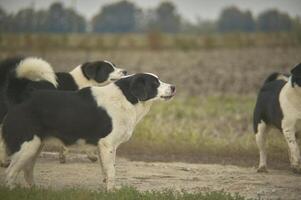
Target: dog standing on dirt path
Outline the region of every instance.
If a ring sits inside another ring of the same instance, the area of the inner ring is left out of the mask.
[[[34,185],[33,172],[34,165],[43,145],[49,140],[54,139],[61,141],[65,146],[78,145],[86,145],[98,147],[99,157],[107,190],[114,188],[115,174],[115,157],[117,148],[120,144],[129,140],[136,125],[148,112],[153,102],[160,100],[170,100],[175,94],[175,86],[161,82],[156,75],[145,73],[141,73],[128,76],[106,86],[102,87],[88,87],[75,92],[60,91],[52,90],[51,91],[41,90],[33,92],[31,98],[18,105],[14,106],[8,113],[3,123],[2,132],[3,140],[7,150],[7,154],[11,156],[12,160],[6,172],[6,183],[10,186],[14,186],[15,181],[19,172],[23,169],[25,181],[30,185]]]
[[[281,79],[280,77],[275,75],[272,78],[272,75],[266,80],[258,95],[253,117],[253,125],[260,157],[259,163],[258,172],[267,172],[266,136],[271,129],[276,129],[282,132],[287,143],[288,144],[291,167],[294,173],[301,173],[301,168],[300,151],[296,139],[296,134],[301,131],[301,66],[301,62],[291,70],[291,75],[287,81],[285,74]]]
[[[117,68],[115,65],[108,61],[102,61],[88,62],[80,65],[70,72],[69,73],[65,72],[54,73],[53,69],[49,63],[39,58],[29,57],[27,58],[19,57],[4,59],[0,64],[0,124],[1,124],[7,112],[10,105],[18,104],[28,97],[32,90],[37,89],[53,89],[74,91],[89,86],[103,86],[117,80],[126,74],[125,70]],[[59,158],[61,163],[67,162],[66,161],[67,148],[61,147]],[[7,82],[9,77],[13,72],[20,78],[11,81],[9,86]],[[86,152],[91,161],[95,162],[98,159],[90,152]],[[0,160],[0,165],[6,168],[9,164],[9,160]]]

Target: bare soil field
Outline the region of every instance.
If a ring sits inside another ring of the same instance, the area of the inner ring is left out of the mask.
[[[255,48],[233,49],[220,49],[185,51],[178,50],[158,51],[143,50],[81,51],[52,51],[38,52],[23,50],[11,52],[0,52],[0,59],[10,55],[20,54],[28,56],[41,56],[52,64],[56,71],[69,71],[81,63],[92,60],[110,60],[118,66],[127,69],[130,73],[141,72],[152,72],[158,74],[163,81],[174,83],[177,87],[177,97],[170,104],[154,106],[149,114],[137,127],[132,139],[121,147],[118,154],[134,160],[130,161],[123,158],[117,158],[116,187],[124,185],[134,186],[141,190],[161,190],[168,188],[179,190],[184,189],[190,192],[197,191],[204,191],[223,190],[233,193],[237,192],[246,197],[268,199],[301,199],[301,177],[290,172],[286,145],[281,136],[271,135],[269,145],[269,166],[270,170],[268,174],[257,174],[255,167],[258,161],[257,152],[251,126],[252,111],[257,92],[266,76],[275,71],[288,73],[292,66],[301,62],[301,47],[289,47],[287,48]],[[66,164],[59,164],[56,154],[43,153],[37,164],[35,172],[37,186],[57,188],[80,187],[95,190],[103,186],[100,168],[97,163],[91,163],[81,154],[68,154]],[[4,169],[0,168],[0,185],[4,180]],[[19,182],[24,184],[23,176],[19,176]],[[198,164],[186,163],[185,162],[198,162]]]
[[[295,175],[288,171],[271,170],[266,174],[257,174],[255,168],[240,167],[231,165],[203,164],[191,164],[179,162],[173,162],[169,163],[161,162],[152,162],[132,161],[122,158],[118,158],[116,165],[116,183],[118,188],[123,185],[127,185],[135,187],[139,190],[162,190],[166,189],[181,190],[185,190],[190,192],[201,191],[205,192],[219,190],[224,190],[231,193],[239,193],[248,198],[275,199],[301,199],[301,176]],[[103,187],[100,167],[98,163],[92,163],[87,160],[84,155],[78,154],[69,155],[67,164],[58,164],[57,155],[52,153],[43,153],[38,160],[35,170],[35,177],[37,186],[58,189],[79,187],[94,190]],[[0,180],[2,184],[4,180],[4,168],[0,169]],[[21,184],[24,184],[23,176],[20,174],[17,181]]]
[[[196,50],[185,51],[181,50],[122,50],[98,51],[60,50],[55,51],[51,50],[43,52],[31,51],[27,49],[10,52],[0,52],[0,59],[7,56],[19,54],[29,56],[38,56],[42,57],[51,63],[56,71],[70,71],[76,66],[84,62],[94,60],[110,60],[118,66],[127,69],[130,73],[143,72],[150,72],[158,74],[162,80],[174,83],[177,87],[178,96],[201,96],[211,94],[253,94],[257,92],[264,79],[273,71],[288,72],[293,66],[301,61],[301,47],[271,48],[255,47],[257,48],[247,48]]]

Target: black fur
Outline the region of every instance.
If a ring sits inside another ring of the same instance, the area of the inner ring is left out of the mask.
[[[2,61],[1,60],[0,67],[0,87],[2,88],[6,82],[9,72],[13,71],[16,67],[24,58],[20,56],[21,57],[18,57],[8,58]]]
[[[158,78],[148,74],[135,74],[135,75],[127,77],[119,80],[114,83],[120,88],[127,100],[133,104],[137,104],[140,101],[146,101],[157,96],[157,88],[158,88],[160,84]]]
[[[301,63],[297,64],[291,71],[291,73],[293,76],[301,78]]]
[[[56,89],[54,85],[47,81],[32,81],[27,79],[21,78],[16,78],[15,70],[9,73],[11,74],[8,79],[8,83],[5,92],[7,103],[6,101],[7,106],[12,106],[16,104],[18,104],[29,98],[31,94],[34,90],[45,89]]]
[[[84,75],[88,80],[93,79],[97,82],[100,83],[106,81],[108,78],[110,73],[114,71],[113,67],[108,63],[104,61],[98,61],[94,62],[90,62],[83,64],[81,68]]]
[[[301,86],[301,63],[300,63],[294,67],[291,71],[292,76],[291,79],[292,87],[294,87],[296,83],[300,88]]]
[[[254,111],[253,120],[253,124],[254,132],[257,133],[257,129],[258,125],[261,121],[262,120],[266,123],[274,126],[280,130],[281,130],[281,122],[283,118],[283,114],[280,105],[279,99],[279,95],[283,87],[287,82],[282,80],[274,80],[276,81],[269,82],[263,85],[258,95],[257,100]]]
[[[99,139],[108,135],[112,130],[112,120],[105,110],[97,105],[91,93],[90,88],[85,88],[76,92],[68,91],[58,91],[54,90],[50,91],[44,90],[34,91],[31,97],[22,103],[15,106],[9,111],[3,125],[3,138],[6,144],[9,155],[10,155],[18,151],[23,142],[31,140],[36,135],[43,140],[44,139],[52,136],[58,138],[63,141],[66,145],[70,145],[74,143],[79,139],[84,139],[87,143],[96,145]]]
[[[56,73],[58,85],[58,89],[61,90],[66,90],[75,91],[79,89],[79,87],[76,83],[74,79],[70,73],[60,72],[58,73]]]
[[[13,58],[9,58],[2,61],[1,60],[0,67],[0,120],[2,121],[7,112],[7,106],[5,92],[7,86],[7,82],[8,74],[15,69],[18,64],[24,58],[20,57],[15,57]]]
[[[15,69],[20,62],[25,58],[21,57],[16,57],[3,60],[0,64],[0,124],[3,120],[3,119],[7,112],[9,106],[23,102],[25,99],[29,98],[33,90],[40,89],[56,89],[51,83],[44,81],[32,81],[25,79],[16,78]],[[114,70],[111,65],[103,61],[98,61],[96,62],[87,63],[81,67],[82,71],[89,72],[89,79],[93,78],[98,79],[95,81],[101,82],[106,81],[110,73]],[[56,73],[58,85],[57,89],[62,90],[75,91],[79,89],[79,87],[70,73],[60,72],[62,73]]]
[[[277,80],[277,79],[280,75],[284,76],[288,78],[290,76],[288,74],[284,74],[276,72],[275,72],[271,74],[266,79],[264,82],[264,84]]]

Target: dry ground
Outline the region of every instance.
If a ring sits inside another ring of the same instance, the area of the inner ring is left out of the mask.
[[[85,51],[71,50],[67,51],[59,50],[55,51],[37,52],[26,49],[12,52],[0,52],[0,58],[5,58],[6,56],[18,54],[29,56],[38,56],[44,58],[52,64],[56,71],[70,71],[76,66],[84,62],[89,61],[106,59],[111,61],[120,67],[127,69],[130,73],[141,72],[152,72],[159,75],[162,80],[173,83],[177,86],[177,95],[181,96],[185,95],[202,96],[210,94],[253,94],[257,92],[263,81],[271,72],[278,71],[288,73],[293,66],[301,61],[301,47],[273,48],[265,48],[261,47],[258,48],[220,49],[183,51],[179,50],[158,50],[154,51],[146,50],[130,50],[92,51]]]
[[[301,199],[301,176],[295,175],[287,170],[272,170],[267,174],[257,174],[255,168],[246,168],[230,165],[202,164],[191,164],[179,162],[166,163],[162,162],[144,162],[130,161],[123,158],[118,158],[116,165],[117,170],[116,175],[116,181],[117,187],[124,185],[134,186],[140,190],[161,190],[168,188],[179,190],[183,189],[190,192],[197,191],[201,191],[224,190],[228,192],[234,193],[238,192],[242,195],[249,198],[278,199]],[[68,158],[67,164],[58,164],[57,154],[49,153],[44,153],[39,159],[35,169],[36,182],[38,186],[47,187],[53,187],[56,189],[60,189],[68,187],[81,187],[94,190],[103,187],[100,168],[98,163],[90,163],[83,155],[77,154],[71,154]],[[4,178],[4,169],[0,169],[0,180],[3,184]],[[23,176],[19,175],[18,182],[24,184]]]

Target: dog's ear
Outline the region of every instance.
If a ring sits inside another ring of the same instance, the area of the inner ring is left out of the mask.
[[[87,62],[88,63],[85,63],[81,66],[82,70],[82,71],[84,75],[88,80],[91,79],[95,79],[97,70],[96,67],[94,67],[91,63]]]
[[[113,67],[101,61],[97,61],[99,62],[89,62],[82,65],[82,71],[84,75],[88,80],[91,79],[95,80],[96,82],[101,83],[107,81],[108,77],[109,77],[110,73],[114,71]]]
[[[295,85],[296,82],[300,87],[301,81],[301,63],[297,64],[291,71],[291,75],[292,75],[291,79],[292,87],[296,86]]]
[[[133,96],[135,96],[139,101],[143,101],[147,100],[147,96],[146,85],[145,81],[143,77],[135,77],[130,83],[130,90]]]
[[[300,77],[301,79],[301,63],[297,64],[291,71],[291,74],[296,77]]]
[[[96,67],[95,80],[99,83],[104,82],[108,79],[110,72],[106,67],[102,66],[96,66],[95,69]]]

